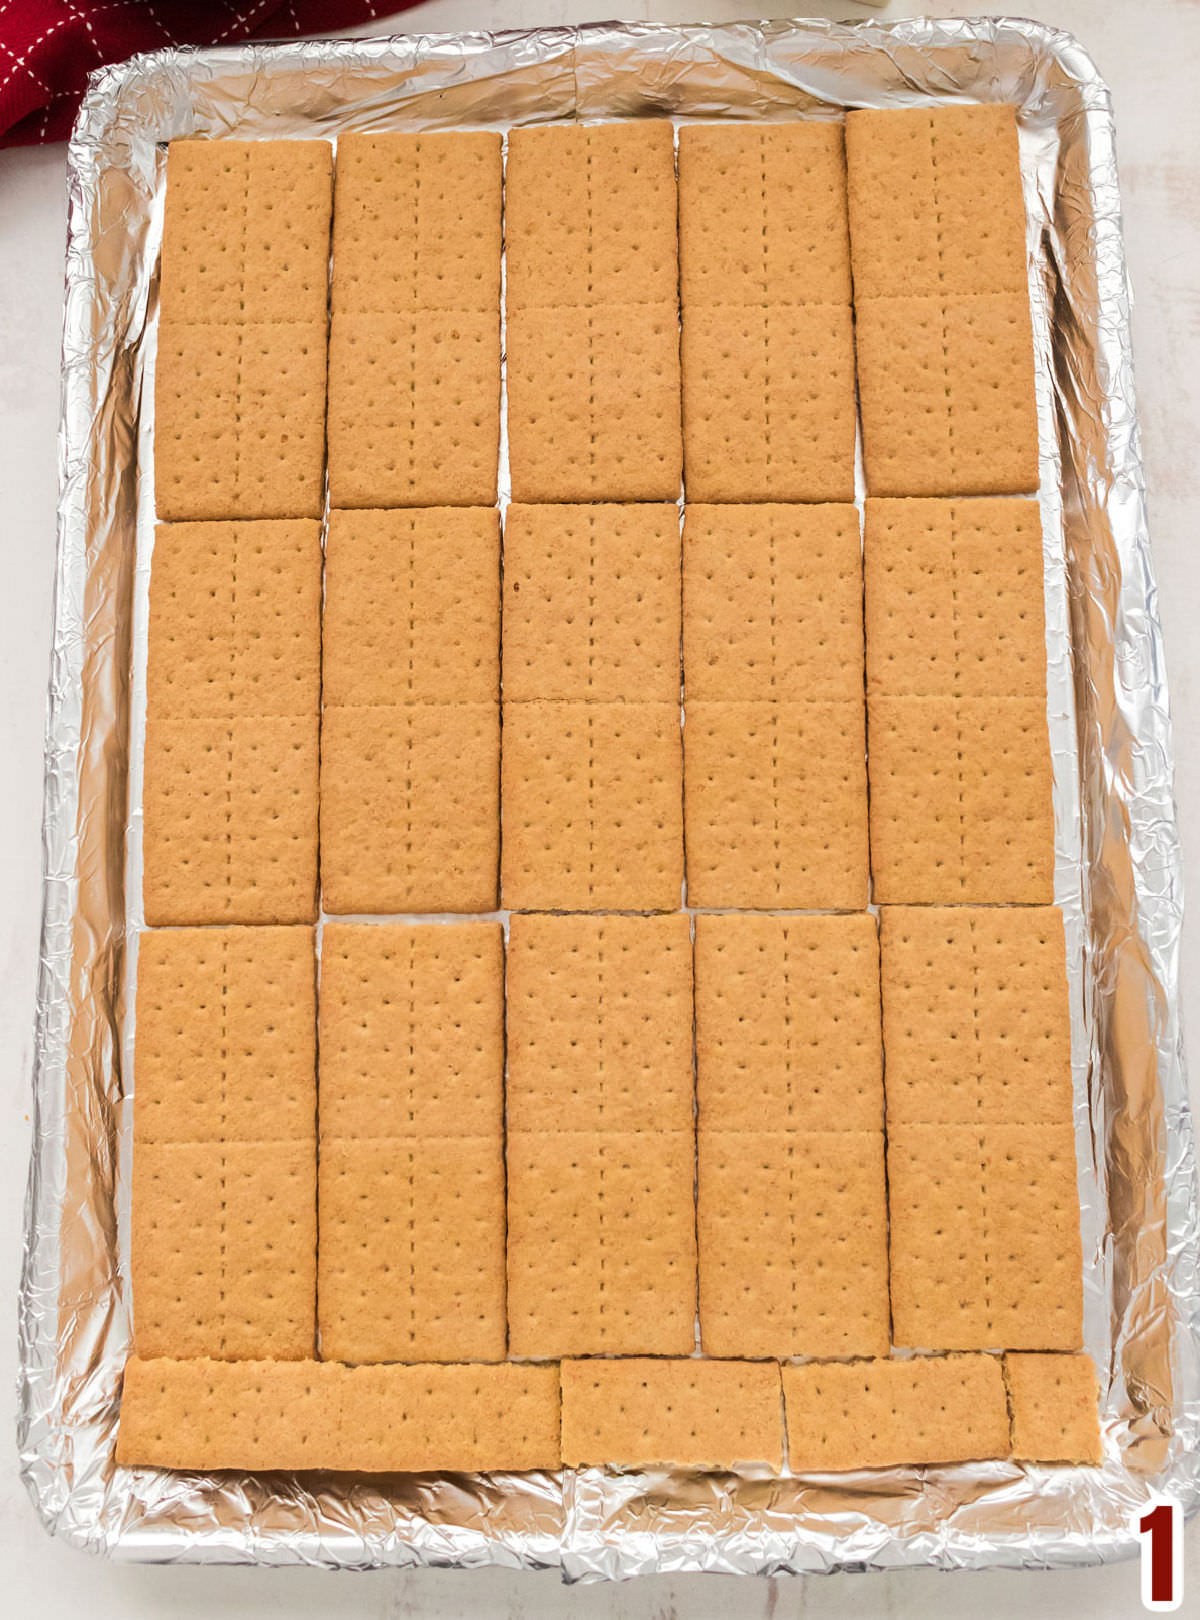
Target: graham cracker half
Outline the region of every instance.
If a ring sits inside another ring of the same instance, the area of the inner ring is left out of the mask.
[[[566,1361],[562,1363],[562,1457],[567,1467],[601,1465],[733,1468],[742,1463],[765,1463],[778,1473],[782,1464],[779,1368],[769,1363],[643,1359]]]
[[[1004,1368],[1011,1410],[1013,1458],[1019,1461],[1099,1465],[1103,1457],[1097,1410],[1097,1379],[1094,1365],[1089,1355],[1018,1353],[1004,1356]]]

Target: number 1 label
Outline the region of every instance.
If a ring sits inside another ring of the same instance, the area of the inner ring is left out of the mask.
[[[1143,1607],[1150,1611],[1162,1612],[1175,1610],[1181,1605],[1183,1595],[1182,1516],[1178,1502],[1160,1498],[1137,1522],[1141,1545],[1141,1596]]]

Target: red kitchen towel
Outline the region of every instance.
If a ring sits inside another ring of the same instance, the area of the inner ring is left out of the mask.
[[[185,3],[181,0],[0,0],[0,146],[58,141],[67,139],[90,71],[138,53],[176,44],[207,45],[331,32],[403,9],[406,0],[218,0],[214,3]]]

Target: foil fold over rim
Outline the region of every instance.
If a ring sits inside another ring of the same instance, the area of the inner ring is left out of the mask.
[[[1112,109],[1095,67],[1070,36],[1021,20],[624,26],[166,51],[96,73],[71,140],[56,607],[46,748],[45,895],[35,1043],[34,1124],[20,1308],[19,1443],[23,1475],[46,1527],[77,1545],[127,1560],[560,1568],[568,1580],[672,1570],[773,1573],[853,1567],[1092,1564],[1132,1553],[1134,1517],[1159,1490],[1193,1508],[1200,1499],[1200,1221],[1179,1016],[1178,960],[1183,888],[1172,784],[1171,730],[1136,421]],[[135,452],[148,444],[162,141],[183,133],[335,136],[340,130],[512,124],[578,117],[838,116],[845,106],[910,104],[928,97],[1016,102],[1027,200],[1043,477],[1050,733],[1055,760],[1056,894],[1067,928],[1084,1257],[1086,1346],[1100,1369],[1105,1464],[1095,1471],[993,1463],[800,1479],[591,1470],[559,1475],[397,1476],[385,1481],[116,1470],[112,1457],[127,1332],[128,1105],[124,1092],[122,984],[137,936],[126,905],[130,725],[145,654],[144,582],[136,559],[153,514]]]

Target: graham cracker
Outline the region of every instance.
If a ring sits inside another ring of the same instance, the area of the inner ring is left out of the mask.
[[[640,119],[589,125],[576,123],[512,129],[509,136],[505,193],[508,315],[531,309],[578,308],[641,303],[671,305],[677,302],[676,184],[673,128],[668,120]]]
[[[332,196],[332,147],[327,141],[176,139],[168,145],[159,309],[162,322],[298,323],[324,326],[328,297],[330,220]]]
[[[318,1316],[322,1357],[350,1362],[502,1360],[505,1354],[504,1150],[498,1130],[485,1137],[423,1135],[401,1139],[345,1140],[327,1136],[323,1121],[319,1176]]]
[[[1002,1458],[1009,1454],[1008,1418],[1000,1359],[982,1355],[952,1355],[858,1362],[814,1362],[782,1368],[787,1427],[789,1467],[792,1474],[839,1472],[870,1467],[917,1466]]]
[[[684,305],[681,343],[685,480],[689,502],[848,502],[853,499],[856,428],[854,324],[850,305],[758,303],[752,306]]]
[[[316,1049],[315,937],[311,927],[157,929],[141,933],[137,961],[134,1138],[139,1153],[143,1144],[253,1142],[268,1124],[273,1139],[316,1145]]]
[[[686,309],[699,305],[798,304],[850,304],[851,288],[843,132],[839,123],[802,120],[779,124],[689,124],[679,131],[679,221],[681,296]]]
[[[504,537],[504,691],[507,699],[620,700],[678,701],[680,686],[680,545],[678,508],[666,504],[509,506]]]
[[[1053,778],[1044,700],[1013,697],[947,697],[870,697],[868,701],[871,855],[875,899],[882,903],[1049,903],[1053,898],[1054,843]]]
[[[500,750],[499,704],[414,704],[383,708],[361,707],[327,708],[323,717],[321,773],[322,888],[324,908],[331,913],[481,912],[496,907],[499,848],[498,806]]]
[[[509,1354],[519,1357],[555,1357],[590,1354],[688,1355],[693,1348],[696,1299],[696,1256],[693,1193],[694,1139],[692,1129],[673,1131],[583,1133],[510,1131],[507,1137]]]
[[[679,494],[683,462],[681,427],[678,310],[674,298],[657,302],[525,308],[510,304],[506,334],[508,434],[514,502],[675,501]]]
[[[154,472],[156,512],[164,520],[202,520],[321,517],[324,496],[326,329],[323,315],[320,320],[269,323],[160,322],[156,360]]]
[[[135,1343],[142,1356],[300,1359],[313,1354],[316,1298],[316,1165],[311,1136],[308,1140],[187,1143],[140,1141],[133,1156],[131,1266]]]
[[[803,702],[688,702],[684,732],[685,819],[689,903],[706,908],[863,909],[868,893],[867,805],[863,704],[859,700]]]
[[[859,296],[854,307],[864,464],[868,491],[875,496],[934,496],[1027,493],[1039,487],[1039,459],[1032,338],[1027,291],[1017,293],[937,294],[882,299]]]
[[[583,703],[550,701],[504,703],[502,888],[505,905],[511,909],[676,910],[680,903],[683,872],[681,735],[678,702]]]
[[[500,592],[500,542],[498,513],[488,508],[450,507],[385,511],[330,511],[326,549],[323,654],[324,699],[327,706],[387,706],[400,702],[495,702],[499,695]]]
[[[1025,239],[1026,221],[1015,110],[1009,104],[853,110],[846,117],[846,147],[855,290],[860,298],[944,292],[963,294],[1003,291],[1027,294]]]
[[[654,917],[512,916],[506,981],[507,1057],[506,1117],[509,1131],[690,1131],[693,1115],[692,1032],[692,948],[686,915]]]
[[[320,1009],[320,1115],[322,1140],[383,1138],[412,1141],[428,1137],[500,1137],[502,1128],[504,1059],[504,946],[499,923],[328,925],[323,930]]]
[[[1074,1134],[1071,1124],[956,1124],[889,1126],[888,1157],[893,1338],[897,1345],[931,1349],[1071,1350],[1080,1347],[1082,1331],[1081,1254]]]
[[[889,1343],[887,1206],[882,1131],[821,1130],[712,1131],[701,1127],[698,1140],[698,1243],[701,1346],[706,1354],[720,1356],[861,1355],[886,1354]],[[762,1108],[764,1124],[774,1118]]]
[[[321,678],[321,525],[308,520],[158,525],[151,564],[147,708],[158,717],[203,718],[278,716],[310,717],[315,728],[319,711]]]
[[[562,1459],[567,1466],[605,1465],[733,1468],[742,1463],[766,1463],[777,1474],[783,1465],[779,1370],[775,1365],[718,1361],[635,1359],[562,1362]]]
[[[117,1444],[118,1464],[194,1469],[293,1470],[330,1469],[358,1472],[394,1472],[553,1469],[559,1466],[559,1379],[557,1366],[384,1366],[353,1368],[334,1363],[268,1361],[227,1363],[204,1360],[141,1360],[132,1356],[126,1366]]]
[[[395,313],[335,313],[330,329],[327,427],[330,501],[333,507],[488,506],[496,501],[500,422],[500,328],[498,306],[488,311],[435,309]]]
[[[1036,502],[1013,499],[956,500],[868,500],[864,536],[869,692],[889,696],[954,694],[979,698],[997,694],[1046,699],[1046,658],[1041,517]]]
[[[305,717],[159,718],[147,715],[143,791],[143,898],[146,921],[151,925],[229,923],[294,923],[314,921],[316,915],[318,734],[316,713]]]
[[[1066,1124],[1072,1119],[1071,1039],[1063,921],[1054,907],[917,907],[884,907],[881,918],[883,1030],[887,1061],[887,1105],[889,1124]]]
[[[1004,1356],[1004,1369],[1011,1409],[1013,1458],[1022,1461],[1100,1465],[1103,1457],[1097,1410],[1097,1382],[1094,1364],[1088,1355],[1018,1354]]]
[[[861,697],[863,662],[862,560],[857,509],[848,504],[727,506],[688,504],[683,533],[683,610],[684,676],[688,700],[848,699]]]
[[[697,916],[695,920],[695,996],[698,1120],[704,1130],[883,1131],[883,1084],[879,1002],[879,946],[873,917],[862,914],[838,917]]]
[[[333,237],[332,306],[335,315],[448,310],[493,313],[499,309],[501,270],[502,137],[491,130],[410,133],[347,133],[338,139]]]

